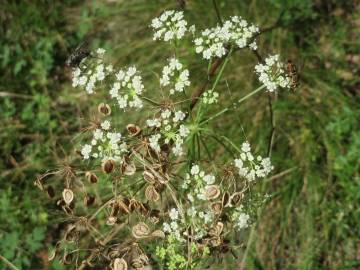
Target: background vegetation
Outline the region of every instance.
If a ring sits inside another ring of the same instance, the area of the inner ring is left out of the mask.
[[[276,169],[275,175],[261,187],[273,196],[272,201],[261,211],[259,222],[250,233],[246,256],[246,269],[360,269],[360,215],[359,211],[360,193],[359,163],[360,143],[359,119],[360,55],[360,9],[358,0],[339,1],[335,0],[217,0],[222,16],[240,15],[264,28],[276,25],[272,30],[261,36],[259,46],[261,54],[280,53],[284,59],[292,59],[300,68],[301,86],[296,92],[280,92],[274,103],[276,132],[272,156]],[[6,259],[20,269],[65,269],[56,262],[50,265],[47,261],[47,249],[60,236],[62,220],[53,203],[34,187],[33,183],[38,175],[61,165],[69,151],[73,151],[71,138],[82,128],[94,105],[84,93],[70,87],[70,70],[63,65],[69,52],[85,39],[95,48],[100,45],[108,49],[118,65],[136,64],[149,70],[158,71],[168,56],[161,43],[153,43],[148,25],[151,19],[165,9],[180,8],[176,0],[152,1],[142,0],[126,1],[2,1],[0,12],[0,121],[0,269],[7,269]],[[270,132],[267,96],[261,95],[243,104],[236,113],[226,115],[226,120],[216,125],[217,130],[231,135],[239,144],[244,138],[242,127],[247,137],[265,151]],[[251,91],[257,83],[254,74],[250,73],[257,60],[251,53],[239,52],[231,60],[226,77],[221,83],[222,95],[221,106],[225,106],[227,100]],[[217,20],[211,0],[197,1],[188,0],[185,9],[187,18],[201,27],[215,25]],[[193,78],[204,75],[200,59],[189,60]],[[231,266],[224,262],[224,269],[238,269]],[[148,93],[156,86],[147,85]]]

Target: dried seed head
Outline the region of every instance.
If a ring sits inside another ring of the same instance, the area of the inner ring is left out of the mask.
[[[163,231],[159,230],[156,230],[152,232],[151,235],[152,236],[157,238],[161,238],[164,239],[165,237],[165,235]]]
[[[155,184],[156,180],[155,181],[155,176],[149,171],[144,171],[143,176],[144,180],[151,184]]]
[[[116,258],[114,261],[113,266],[113,270],[127,270],[128,268],[127,262],[122,258]]]
[[[142,269],[143,267],[149,263],[149,259],[146,255],[142,253],[143,254],[141,254],[137,257],[136,258],[132,258],[131,265],[133,268],[138,269]]]
[[[72,260],[73,256],[72,255],[74,254],[70,253],[67,253],[65,252],[63,257],[61,261],[63,264],[70,264]]]
[[[159,210],[155,209],[154,209],[150,211],[149,216],[150,221],[155,224],[159,222],[160,212]]]
[[[220,237],[217,236],[210,239],[210,244],[214,247],[220,246],[222,243],[222,241]]]
[[[160,196],[159,194],[153,185],[149,185],[145,190],[145,197],[150,201],[151,201],[155,202],[159,200]]]
[[[89,182],[93,183],[97,183],[98,179],[97,176],[93,173],[89,171],[88,170],[85,174],[85,176],[89,181]]]
[[[208,200],[212,200],[217,198],[220,194],[220,188],[216,185],[210,185],[205,188],[205,196]]]
[[[137,224],[132,228],[132,232],[133,236],[137,239],[140,239],[146,237],[148,237],[150,233],[150,229],[149,228],[145,223],[141,222]]]
[[[103,172],[107,173],[108,174],[112,172],[113,172],[113,171],[115,167],[115,162],[112,160],[111,159],[104,161],[102,164],[102,168]]]
[[[117,217],[111,216],[109,216],[106,222],[107,225],[112,226],[116,223],[117,219]]]
[[[98,109],[99,113],[103,114],[103,115],[107,116],[111,114],[111,109],[109,105],[104,103],[102,103],[98,105]]]
[[[74,194],[72,190],[71,189],[67,189],[67,188],[63,190],[62,195],[65,203],[68,205],[72,202],[74,198]]]
[[[55,196],[55,192],[53,187],[52,186],[48,186],[47,189],[47,193],[50,198],[53,198]]]
[[[139,135],[141,131],[140,127],[137,126],[133,124],[128,124],[130,125],[126,125],[128,126],[126,127],[131,136],[135,136]]]

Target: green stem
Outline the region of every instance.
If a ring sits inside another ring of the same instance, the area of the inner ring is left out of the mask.
[[[263,85],[261,86],[250,93],[239,100],[234,105],[240,104],[241,103],[250,97],[259,92],[264,88],[265,88],[265,85]],[[231,110],[231,106],[228,107],[224,109],[207,119],[202,122],[201,121],[201,126],[202,125],[214,119],[228,111]]]
[[[0,255],[0,260],[2,260],[10,269],[15,270],[21,270],[18,268],[8,260],[4,257]]]

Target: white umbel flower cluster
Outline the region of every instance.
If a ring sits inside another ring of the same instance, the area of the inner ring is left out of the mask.
[[[178,40],[182,38],[185,34],[187,30],[187,23],[184,19],[183,12],[179,11],[170,10],[164,12],[161,16],[153,19],[151,25],[155,32],[153,38],[155,40],[162,40],[166,41]]]
[[[269,92],[274,92],[278,87],[285,88],[290,88],[291,79],[287,75],[284,68],[284,64],[279,61],[279,55],[270,55],[265,59],[265,63],[261,63],[255,66],[255,71],[259,77],[259,81],[263,83],[266,87]]]
[[[202,97],[204,104],[206,104],[210,105],[218,102],[219,93],[215,91],[211,90],[207,90],[202,96]]]
[[[105,65],[103,59],[104,54],[105,50],[101,48],[97,49],[95,57],[92,57],[92,59],[96,59],[95,63],[88,61],[89,63],[85,65],[82,65],[82,68],[78,67],[73,70],[72,77],[73,75],[72,82],[72,86],[77,87],[79,86],[85,88],[86,92],[93,95],[96,85],[104,81],[105,77],[113,71],[113,65]],[[86,62],[86,59],[82,60]]]
[[[172,59],[169,59],[169,64],[164,67],[162,71],[162,76],[160,80],[160,85],[163,86],[169,86],[170,84],[170,94],[174,94],[176,92],[183,92],[185,88],[185,87],[190,85],[189,77],[189,73],[188,69],[184,69],[182,64],[180,63],[178,59],[174,58],[170,58]]]
[[[194,39],[196,53],[202,53],[203,59],[210,59],[214,57],[220,57],[224,56],[227,52],[229,46],[241,48],[248,46],[252,49],[257,49],[256,41],[252,40],[255,35],[259,32],[259,28],[252,24],[250,24],[245,20],[238,16],[233,16],[228,20],[224,22],[223,26],[218,26],[210,29],[202,30],[201,37]]]
[[[151,136],[150,136],[149,140],[151,148],[157,152],[160,152],[160,146],[163,144],[168,144],[171,142],[175,143],[172,149],[174,155],[179,156],[183,154],[183,146],[184,141],[190,132],[188,128],[183,124],[180,123],[185,119],[185,113],[181,111],[174,112],[168,109],[163,110],[157,118],[147,120],[147,125],[159,132]]]
[[[248,227],[249,226],[249,222],[250,216],[244,212],[243,207],[241,204],[239,207],[237,207],[232,215],[232,219],[234,222],[234,227],[238,229],[243,229]]]
[[[120,70],[116,75],[116,80],[113,84],[111,89],[109,93],[112,98],[117,99],[118,104],[121,109],[126,109],[127,107],[132,108],[142,108],[143,106],[142,100],[138,97],[144,92],[144,86],[142,82],[142,79],[135,67],[131,67],[126,70]]]
[[[170,221],[171,219],[170,223],[164,222],[163,225],[163,230],[166,234],[167,233],[174,235],[177,240],[181,242],[185,242],[185,239],[181,236],[180,229],[181,231],[182,220],[179,219],[179,213],[177,209],[176,208],[172,208],[169,213]]]
[[[199,166],[197,165],[193,165],[190,171],[190,173],[186,174],[185,180],[184,181],[182,185],[182,188],[186,190],[190,187],[192,187],[191,188],[188,193],[187,197],[190,202],[194,203],[196,199],[197,200],[200,200],[205,201],[209,199],[206,196],[206,192],[207,188],[211,187],[215,182],[215,176],[211,174],[205,174],[205,172],[201,170]]]
[[[257,178],[263,178],[267,176],[273,169],[273,167],[271,163],[270,158],[262,158],[260,155],[255,158],[251,152],[251,148],[249,142],[245,142],[242,144],[240,158],[234,161],[235,165],[239,170],[239,175],[245,178],[250,181],[254,181]]]
[[[122,154],[127,151],[126,143],[121,141],[121,134],[116,132],[110,132],[111,126],[110,122],[106,120],[100,124],[101,128],[97,129],[93,132],[93,137],[90,144],[85,144],[82,148],[81,153],[84,159],[89,159],[90,157],[95,158],[101,158],[101,161],[108,160],[112,160],[117,161],[122,158]]]

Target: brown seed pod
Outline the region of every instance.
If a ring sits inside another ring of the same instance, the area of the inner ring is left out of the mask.
[[[63,198],[64,202],[68,205],[72,202],[74,198],[74,194],[72,190],[70,189],[65,188],[62,193]]]
[[[214,247],[220,246],[222,243],[222,241],[220,237],[217,236],[210,239],[210,244]]]
[[[165,233],[163,231],[159,230],[156,230],[152,232],[151,235],[153,237],[160,238],[164,239],[165,237]]]
[[[131,199],[129,202],[129,208],[131,212],[132,212],[140,207],[140,203],[136,200],[135,199]]]
[[[54,189],[51,185],[47,187],[47,193],[50,198],[53,198],[55,195],[55,190]]]
[[[85,177],[88,179],[90,183],[97,183],[98,179],[96,175],[96,174],[93,173],[89,171],[88,170],[85,174]]]
[[[131,136],[135,136],[139,135],[141,131],[140,127],[137,126],[133,124],[128,124],[127,127],[126,127]]]
[[[127,270],[128,268],[127,262],[122,258],[116,258],[114,261],[113,266],[113,270]]]
[[[150,211],[149,216],[150,221],[155,224],[159,222],[160,215],[160,211],[156,209],[154,209]]]
[[[149,263],[149,258],[143,253],[138,256],[139,257],[134,257],[131,262],[131,266],[136,269],[140,269],[142,268]]]
[[[144,171],[143,176],[144,180],[151,184],[155,184],[156,180],[155,181],[155,176],[149,171]]]
[[[84,198],[84,205],[88,207],[92,205],[93,205],[93,204],[95,201],[95,196],[90,195],[86,195]]]
[[[212,200],[217,198],[220,194],[220,188],[216,185],[210,185],[205,188],[205,196],[208,200]]]
[[[98,105],[98,109],[99,113],[104,114],[102,115],[107,116],[111,114],[111,109],[109,105],[104,103],[101,103]]]
[[[157,201],[160,199],[160,195],[159,194],[153,185],[149,185],[145,190],[145,197],[150,201],[156,202]]]
[[[136,239],[140,239],[143,238],[148,237],[150,233],[150,229],[149,228],[145,223],[141,222],[132,227],[132,234]]]
[[[107,173],[108,174],[112,172],[113,172],[113,171],[115,167],[115,163],[114,161],[110,159],[111,160],[107,160],[102,163],[102,168],[103,172]]]

